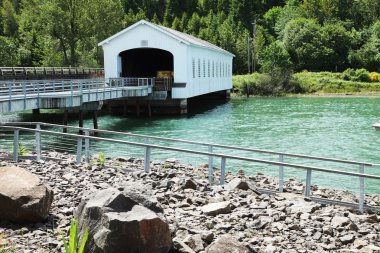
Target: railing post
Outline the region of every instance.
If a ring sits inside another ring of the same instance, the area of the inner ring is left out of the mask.
[[[86,163],[88,163],[90,158],[90,140],[89,138],[85,138],[85,159]],[[89,130],[85,130],[85,136],[89,136]]]
[[[41,160],[41,134],[40,132],[36,132],[35,134],[36,148],[36,157],[37,161]],[[36,130],[41,130],[40,124],[36,124]]]
[[[13,153],[13,158],[14,162],[18,162],[18,157],[19,141],[19,129],[15,129],[14,132],[14,136]]]
[[[213,181],[213,156],[211,155],[209,155],[208,160],[208,174],[209,184],[211,185]],[[213,146],[211,145],[208,146],[208,151],[209,153],[213,153]]]
[[[306,197],[309,197],[310,195],[311,179],[311,175],[312,171],[311,169],[307,169],[306,180],[305,192],[304,193]]]
[[[144,168],[146,173],[149,173],[150,169],[150,147],[146,146],[144,152]],[[149,138],[145,138],[145,143],[148,144],[149,142]]]
[[[225,171],[226,163],[226,159],[227,158],[223,157],[221,159],[221,170],[220,181],[220,185],[224,185],[225,181]]]
[[[364,181],[364,177],[359,177],[359,210],[362,214],[364,211],[364,200],[365,196]],[[359,169],[359,173],[364,174],[364,165],[361,164]]]
[[[283,165],[279,165],[279,192],[283,192],[284,190],[284,170]],[[283,163],[284,159],[283,155],[279,155],[279,162]]]
[[[82,138],[78,138],[77,141],[77,147],[76,162],[77,165],[80,165],[81,161],[82,153]]]

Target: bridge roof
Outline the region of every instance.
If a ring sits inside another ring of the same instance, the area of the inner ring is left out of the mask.
[[[200,39],[188,34],[169,28],[155,24],[152,23],[145,20],[140,20],[140,21],[132,25],[117,33],[103,41],[98,44],[100,46],[107,44],[116,38],[140,25],[147,25],[153,28],[170,36],[171,37],[176,39],[188,45],[196,46],[197,47],[201,47],[209,49],[233,56],[236,56],[231,53],[217,46],[206,41]]]

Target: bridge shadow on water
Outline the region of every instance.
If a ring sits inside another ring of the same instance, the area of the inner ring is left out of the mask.
[[[202,115],[206,115],[229,103],[226,99],[189,99],[188,104],[188,114],[184,115],[168,114],[154,115],[150,118],[143,113],[139,118],[134,115],[129,115],[125,117],[115,114],[109,114],[106,108],[105,108],[99,112],[99,128],[102,129],[117,131],[128,132],[138,131],[143,128],[153,128],[157,126],[162,126],[163,124],[170,129],[170,125],[175,123],[178,120],[182,121],[185,119],[190,119]],[[21,112],[4,117],[1,121],[28,122],[41,122],[62,125],[63,121],[63,110],[54,109],[52,110],[41,110],[39,114],[34,114],[30,111]],[[78,122],[79,118],[77,109],[69,112],[68,117],[68,125],[74,126],[78,126]],[[92,113],[83,113],[84,127],[92,128]]]
[[[192,100],[188,101],[188,114],[184,115],[168,114],[154,115],[150,118],[146,115],[144,115],[137,117],[133,115],[129,115],[126,117],[111,115],[105,113],[102,117],[115,117],[119,120],[111,120],[111,122],[108,122],[106,128],[112,130],[116,131],[131,132],[137,131],[143,128],[152,128],[161,126],[161,128],[164,123],[166,129],[170,130],[170,125],[175,123],[178,120],[182,121],[185,119],[190,119],[196,117],[200,115],[204,115],[212,112],[221,106],[227,105],[228,101],[224,100],[215,100],[217,99],[206,100],[200,99],[202,100]]]

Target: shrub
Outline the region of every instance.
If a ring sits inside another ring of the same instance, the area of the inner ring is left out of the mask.
[[[370,72],[365,69],[359,69],[355,70],[350,68],[348,69],[347,69],[343,72],[343,76],[342,76],[344,80],[349,81],[369,82],[371,81],[370,76]]]
[[[354,81],[369,82],[370,80],[370,73],[365,69],[357,69],[355,75],[356,73],[356,80],[352,80]]]
[[[352,79],[355,75],[355,70],[351,68],[349,68],[345,70],[342,74],[342,78],[347,81],[353,80]]]
[[[371,72],[370,75],[370,81],[373,82],[380,82],[380,74],[376,72]]]

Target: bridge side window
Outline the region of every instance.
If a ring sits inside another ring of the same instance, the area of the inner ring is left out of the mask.
[[[200,79],[201,75],[201,61],[198,57],[198,76]]]
[[[215,64],[213,60],[212,62],[212,76],[214,79],[215,75]]]
[[[208,76],[210,79],[210,60],[208,60]]]
[[[206,66],[205,59],[203,59],[203,76],[205,79],[206,75]]]
[[[194,80],[196,76],[195,69],[195,60],[196,59],[192,58],[192,72]]]

